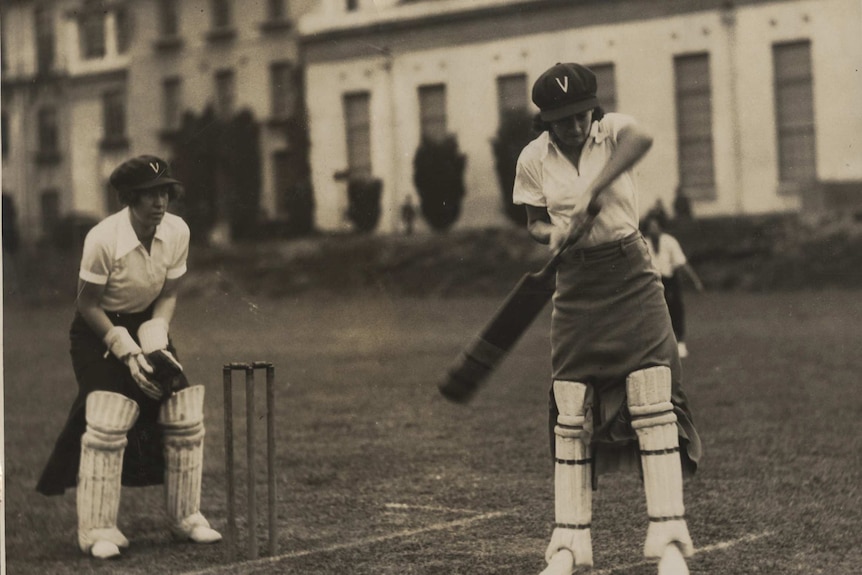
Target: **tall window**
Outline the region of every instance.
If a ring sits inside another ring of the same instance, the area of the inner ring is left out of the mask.
[[[103,110],[104,142],[109,145],[120,145],[125,144],[126,136],[126,124],[125,93],[121,90],[113,90],[103,93]]]
[[[7,158],[10,150],[9,133],[8,123],[9,119],[8,115],[4,110],[2,113],[2,118],[0,118],[0,129],[2,129],[2,134],[0,134],[0,143],[2,143],[2,158]]]
[[[36,47],[37,53],[37,67],[40,74],[49,73],[52,69],[54,64],[55,48],[55,39],[53,17],[53,12],[49,7],[42,5],[36,7],[35,16]]]
[[[114,213],[118,211],[122,208],[117,191],[113,188],[107,180],[103,183],[103,191],[105,199],[105,206],[108,213]]]
[[[216,72],[215,78],[216,90],[216,108],[217,114],[224,118],[230,117],[234,111],[235,101],[235,78],[233,70],[224,69]]]
[[[43,191],[40,195],[40,214],[43,233],[47,234],[54,230],[59,222],[60,218],[60,196],[57,190],[52,189]]]
[[[371,165],[370,96],[368,92],[345,94],[343,98],[346,126],[348,166],[351,177],[368,177],[372,176]]]
[[[710,70],[708,54],[692,54],[674,58],[679,182],[686,196],[695,199],[711,199],[715,197]]]
[[[528,109],[528,104],[527,95],[528,91],[526,74],[512,74],[497,77],[497,85],[498,109],[500,118],[509,113],[517,112]]]
[[[270,21],[281,21],[286,19],[285,0],[268,0],[267,5],[267,19]]]
[[[442,84],[419,86],[420,128],[421,137],[439,141],[445,139],[447,132],[446,97],[446,86]]]
[[[296,154],[292,154],[287,151],[279,151],[273,154],[274,181],[277,209],[277,214],[291,218],[297,214],[291,214],[291,210],[295,209],[296,203],[292,196],[295,192],[297,183],[300,181],[302,174],[301,172],[302,168],[299,162]]]
[[[104,11],[85,7],[79,21],[81,55],[83,59],[96,59],[104,57],[106,53],[105,22],[105,15]]]
[[[57,110],[51,106],[47,106],[41,108],[38,112],[38,152],[40,156],[49,157],[55,156],[58,152],[58,119]]]
[[[229,28],[232,26],[232,21],[231,4],[230,0],[211,0],[211,27],[215,30]]]
[[[779,181],[783,183],[798,183],[816,180],[815,133],[813,102],[813,85],[810,41],[797,42],[773,45],[773,52],[775,83],[776,121],[777,132]]]
[[[273,118],[279,119],[283,119],[291,117],[295,111],[296,99],[296,92],[293,80],[294,76],[294,66],[289,62],[277,62],[270,65],[271,107],[271,114]]]
[[[118,6],[114,12],[117,46],[117,50],[121,55],[128,51],[132,37],[131,30],[131,23],[129,11],[125,6]]]
[[[175,0],[159,0],[158,7],[159,36],[169,38],[178,36],[179,31],[178,2]]]
[[[6,25],[6,19],[0,19],[0,71],[5,73],[8,65],[6,56],[7,50],[7,45],[6,38],[7,40]]]
[[[615,75],[615,66],[611,63],[605,64],[596,64],[587,66],[592,70],[596,76],[597,82],[597,98],[601,107],[607,112],[615,112],[617,109],[617,101]]]
[[[162,112],[163,129],[170,131],[174,131],[180,128],[182,109],[182,80],[178,77],[170,77],[163,80]]]

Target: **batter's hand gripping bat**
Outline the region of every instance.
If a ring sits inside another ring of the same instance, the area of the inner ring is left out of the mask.
[[[589,230],[598,211],[597,207],[590,210],[586,219],[580,224],[567,243],[563,245],[539,271],[524,275],[484,327],[464,349],[448,370],[446,378],[438,386],[440,393],[449,400],[459,403],[468,403],[478,390],[550,300],[555,290],[555,272],[564,251],[579,241]]]

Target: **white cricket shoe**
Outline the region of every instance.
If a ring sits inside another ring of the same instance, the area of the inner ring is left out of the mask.
[[[120,555],[119,547],[115,543],[102,539],[100,539],[94,543],[90,549],[90,553],[94,558],[101,559],[111,559]]]
[[[172,526],[172,531],[175,537],[180,540],[189,540],[196,543],[206,544],[221,541],[222,537],[219,532],[211,528],[209,523],[199,511],[183,520],[179,525]]]
[[[685,358],[689,355],[686,344],[683,342],[678,342],[678,349],[679,357],[681,358]]]
[[[689,575],[689,571],[686,563],[678,544],[672,543],[666,547],[658,564],[658,575]]]

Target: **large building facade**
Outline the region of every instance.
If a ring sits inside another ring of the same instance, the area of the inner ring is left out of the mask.
[[[280,195],[290,184],[283,157],[291,151],[279,127],[288,119],[302,113],[301,70],[296,40],[296,20],[317,3],[313,0],[9,0],[2,4],[2,69],[3,191],[13,199],[24,241],[35,242],[49,234],[61,219],[72,214],[100,218],[118,207],[106,181],[112,169],[126,157],[146,153],[170,156],[172,140],[186,111],[199,114],[208,106],[224,117],[246,109],[261,126],[262,184],[261,208],[271,220],[280,218]]]
[[[422,136],[455,135],[466,158],[466,197],[458,226],[495,226],[505,223],[491,145],[504,110],[535,111],[528,97],[533,80],[557,61],[579,61],[598,73],[604,109],[632,114],[656,136],[653,150],[637,168],[642,190],[641,212],[660,199],[669,207],[678,188],[692,201],[695,216],[799,211],[803,193],[818,182],[862,182],[862,76],[862,0],[166,0],[5,0],[1,5],[3,191],[15,202],[24,241],[36,241],[50,232],[62,218],[76,213],[100,218],[117,207],[106,181],[111,169],[124,158],[145,152],[167,155],[183,113],[212,107],[222,116],[247,109],[261,125],[262,209],[268,219],[284,217],[282,197],[292,177],[286,157],[292,153],[280,127],[290,116],[308,117],[316,226],[323,230],[349,229],[345,172],[378,178],[383,182],[381,233],[399,230],[400,206],[415,193],[411,163]]]
[[[467,157],[467,193],[459,226],[500,225],[504,220],[491,146],[503,109],[520,108],[536,112],[528,97],[533,80],[544,70],[558,61],[576,61],[593,67],[600,80],[599,98],[605,108],[633,115],[656,136],[652,151],[637,168],[642,191],[641,212],[660,200],[669,208],[678,189],[691,200],[696,217],[799,211],[803,192],[821,181],[862,181],[862,112],[857,104],[862,101],[862,3],[858,0],[649,0],[324,0],[319,10],[300,19],[300,36],[304,56],[318,226],[335,229],[346,225],[341,215],[347,203],[344,181],[333,176],[348,170],[383,180],[383,230],[396,230],[403,197],[413,194],[412,159],[423,135],[453,133]]]

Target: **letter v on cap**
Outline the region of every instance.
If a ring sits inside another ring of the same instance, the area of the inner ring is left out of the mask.
[[[564,76],[562,83],[560,79],[561,78],[555,78],[555,80],[564,93],[567,93],[568,85],[568,76]]]

